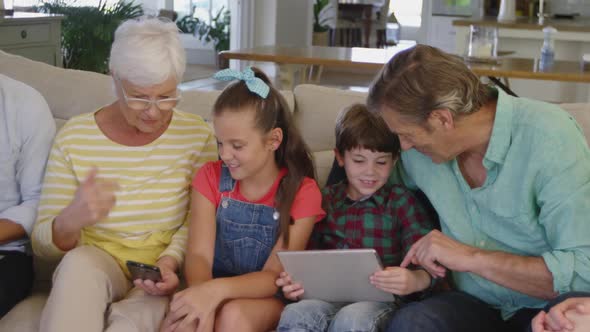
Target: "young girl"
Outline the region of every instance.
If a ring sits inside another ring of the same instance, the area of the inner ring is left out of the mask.
[[[284,303],[275,296],[277,289],[274,282],[283,268],[274,252],[281,249],[301,250],[305,248],[315,222],[321,219],[325,214],[321,207],[321,195],[314,178],[314,170],[309,150],[294,125],[288,106],[277,90],[271,86],[267,77],[257,69],[247,68],[243,73],[228,69],[217,73],[214,77],[223,80],[239,79],[223,91],[214,105],[213,122],[221,160],[204,165],[197,173],[193,182],[192,213],[185,270],[188,288],[174,295],[168,315],[163,324],[163,331],[214,331],[269,331],[277,325]]]

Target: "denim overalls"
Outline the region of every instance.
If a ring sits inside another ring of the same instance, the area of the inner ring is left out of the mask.
[[[245,202],[236,200],[229,197],[235,188],[236,182],[231,176],[227,167],[222,164],[219,188],[221,195],[221,200],[216,213],[216,231],[215,250],[213,268],[213,277],[225,277],[245,274],[250,272],[261,271],[271,252],[276,242],[279,228],[278,215],[273,207]]]

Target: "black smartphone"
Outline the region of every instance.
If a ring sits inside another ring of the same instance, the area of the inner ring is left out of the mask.
[[[150,280],[154,282],[160,282],[162,279],[160,269],[156,266],[128,260],[126,263],[127,267],[131,274],[132,280],[140,279],[145,280]]]

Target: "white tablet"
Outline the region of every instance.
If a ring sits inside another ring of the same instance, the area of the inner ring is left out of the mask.
[[[379,257],[374,249],[347,249],[343,250],[317,250],[295,251],[281,251],[277,253],[285,271],[289,273],[293,281],[302,283],[305,291],[302,297],[306,299],[318,299],[333,302],[349,302],[368,301],[389,302],[394,301],[394,296],[390,293],[385,292],[378,289],[370,283],[369,277],[375,272],[383,269]]]

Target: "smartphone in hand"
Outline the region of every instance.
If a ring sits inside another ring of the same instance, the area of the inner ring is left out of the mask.
[[[154,282],[154,283],[162,281],[160,269],[156,266],[128,260],[126,263],[127,267],[131,274],[132,280],[140,279],[145,280],[150,280]]]

